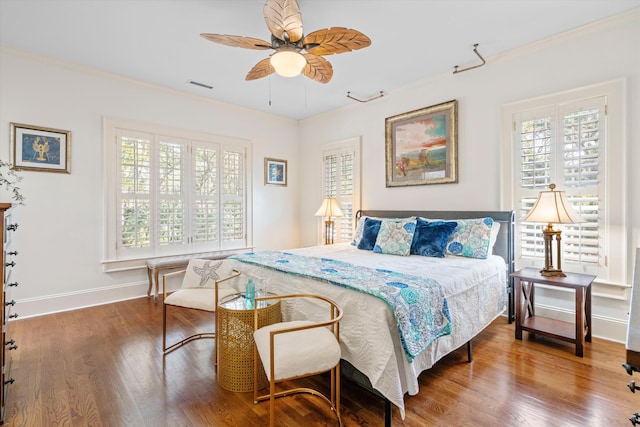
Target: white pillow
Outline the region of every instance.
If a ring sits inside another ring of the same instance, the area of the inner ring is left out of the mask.
[[[193,259],[189,261],[183,281],[182,288],[188,287],[191,288],[200,287],[215,288],[215,281],[227,277],[231,275],[232,269],[228,262],[224,260]]]
[[[489,254],[493,254],[493,247],[495,246],[500,228],[501,224],[499,222],[495,221],[494,222],[492,228],[491,227],[490,242],[488,252]]]

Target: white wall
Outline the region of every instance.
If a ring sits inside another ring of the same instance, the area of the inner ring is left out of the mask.
[[[17,311],[27,315],[141,295],[146,289],[145,271],[102,273],[104,204],[101,119],[106,115],[246,139],[253,141],[254,242],[257,249],[303,246],[318,243],[319,221],[313,215],[321,199],[319,145],[362,136],[362,207],[381,209],[501,209],[500,185],[501,108],[502,104],[620,78],[625,79],[627,90],[626,134],[627,154],[627,212],[628,262],[626,283],[597,285],[594,289],[594,335],[624,340],[634,248],[640,246],[640,168],[640,32],[640,12],[634,11],[622,17],[493,58],[482,68],[455,75],[449,73],[399,89],[375,88],[389,92],[382,98],[367,104],[358,103],[298,122],[164,90],[4,48],[0,49],[0,157],[8,158],[9,122],[16,122],[72,130],[72,175],[32,172],[24,172],[23,188],[28,204],[20,209],[19,258],[29,262],[16,270],[21,283],[15,295],[18,300]],[[384,118],[413,110],[453,99],[459,100],[459,184],[385,188]],[[289,187],[263,187],[263,157],[289,159]],[[547,295],[543,309],[562,319],[571,315],[568,295]]]
[[[64,174],[23,171],[22,191],[26,198],[26,205],[19,208],[19,230],[16,236],[19,253],[16,275],[20,285],[12,296],[19,301],[15,310],[23,316],[142,295],[146,290],[146,270],[112,273],[103,273],[104,243],[103,115],[232,137],[252,141],[253,167],[254,244],[257,249],[294,247],[298,245],[298,195],[300,191],[297,161],[299,155],[297,122],[193,96],[181,94],[145,84],[6,48],[0,50],[0,158],[9,160],[9,123],[14,122],[70,130],[72,134],[71,153],[71,175]],[[265,156],[289,160],[289,185],[285,187],[264,186],[263,163]],[[2,193],[2,201],[9,201],[9,197]]]
[[[622,341],[625,337],[634,248],[640,245],[640,161],[640,36],[640,11],[632,13],[493,58],[483,67],[456,75],[450,73],[387,93],[384,97],[366,104],[357,104],[300,121],[301,150],[309,156],[319,157],[319,145],[356,136],[362,136],[362,207],[366,209],[449,210],[490,210],[502,208],[500,190],[501,106],[507,103],[621,78],[626,80],[627,109],[625,130],[627,149],[627,209],[628,264],[625,282],[611,285],[601,284],[594,285],[594,334]],[[459,155],[459,184],[385,188],[385,117],[452,100],[458,99]],[[319,199],[320,173],[301,176],[303,188],[316,190],[302,192],[300,209],[301,245],[315,244],[317,233],[317,220],[312,216]],[[544,310],[559,318],[571,318],[570,294],[548,294],[538,300]],[[618,145],[625,141],[610,141]],[[385,91],[389,88],[374,88]]]

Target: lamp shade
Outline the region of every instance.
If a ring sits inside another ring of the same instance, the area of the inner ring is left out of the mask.
[[[522,220],[524,222],[535,222],[551,224],[554,223],[558,224],[577,223],[586,222],[570,205],[566,199],[564,191],[555,191],[555,184],[550,184],[550,190],[540,192],[534,206]]]
[[[315,214],[315,216],[328,217],[340,217],[344,215],[340,209],[337,202],[335,198],[325,198],[322,203],[320,207]]]
[[[277,74],[286,77],[294,77],[300,74],[307,62],[303,55],[294,50],[281,50],[271,55],[270,62]]]

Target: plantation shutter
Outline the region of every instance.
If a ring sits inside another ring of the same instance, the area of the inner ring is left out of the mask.
[[[118,195],[116,203],[119,218],[117,229],[118,239],[116,243],[118,247],[135,252],[150,248],[152,243],[152,189],[151,185],[152,165],[152,135],[136,132],[130,132],[118,131],[117,136],[119,144],[118,169]]]
[[[222,205],[222,244],[224,248],[240,247],[245,245],[246,237],[246,232],[245,201],[246,197],[245,192],[246,185],[245,176],[245,155],[244,151],[225,148],[222,151],[222,166],[223,174],[221,203]]]
[[[247,148],[244,144],[233,145],[117,128],[115,132],[116,137],[117,187],[116,193],[115,244],[117,256],[121,259],[242,248],[248,245],[247,218],[247,175],[246,164]]]
[[[187,233],[185,212],[188,192],[185,186],[186,148],[186,141],[163,136],[159,136],[158,141],[158,161],[156,186],[157,196],[156,217],[157,245],[162,248],[173,247],[186,244]]]
[[[354,170],[355,152],[350,149],[326,151],[323,156],[323,197],[331,197],[335,198],[344,216],[336,218],[333,218],[335,222],[334,227],[334,243],[343,242],[352,240],[354,197],[355,197],[354,186]]]
[[[220,196],[219,189],[219,182],[220,176],[218,162],[218,149],[217,145],[198,143],[193,147],[193,165],[192,169],[193,177],[193,201],[192,205],[193,209],[192,216],[193,240],[195,245],[208,242],[218,242],[220,225],[219,220],[219,200]]]
[[[523,218],[532,207],[540,191],[548,189],[549,184],[555,183],[559,190],[565,191],[571,206],[588,222],[562,226],[563,262],[598,265],[601,255],[600,229],[603,224],[601,209],[605,195],[603,188],[604,164],[603,157],[604,139],[605,97],[597,97],[518,113],[514,118],[514,140],[517,144],[515,160],[519,174],[515,193],[520,211],[518,217]],[[522,258],[543,259],[544,251],[542,232],[543,224],[521,223],[519,236]]]

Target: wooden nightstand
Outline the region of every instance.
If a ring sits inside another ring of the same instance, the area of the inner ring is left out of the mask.
[[[530,268],[525,268],[510,275],[514,278],[515,306],[515,319],[516,323],[515,334],[516,339],[522,340],[522,330],[535,334],[542,335],[576,344],[575,356],[583,357],[584,342],[591,342],[591,285],[596,276],[584,274],[566,273],[566,277],[546,277],[541,275],[538,269]],[[575,301],[576,321],[572,323],[535,315],[534,297],[536,284],[575,289]]]

